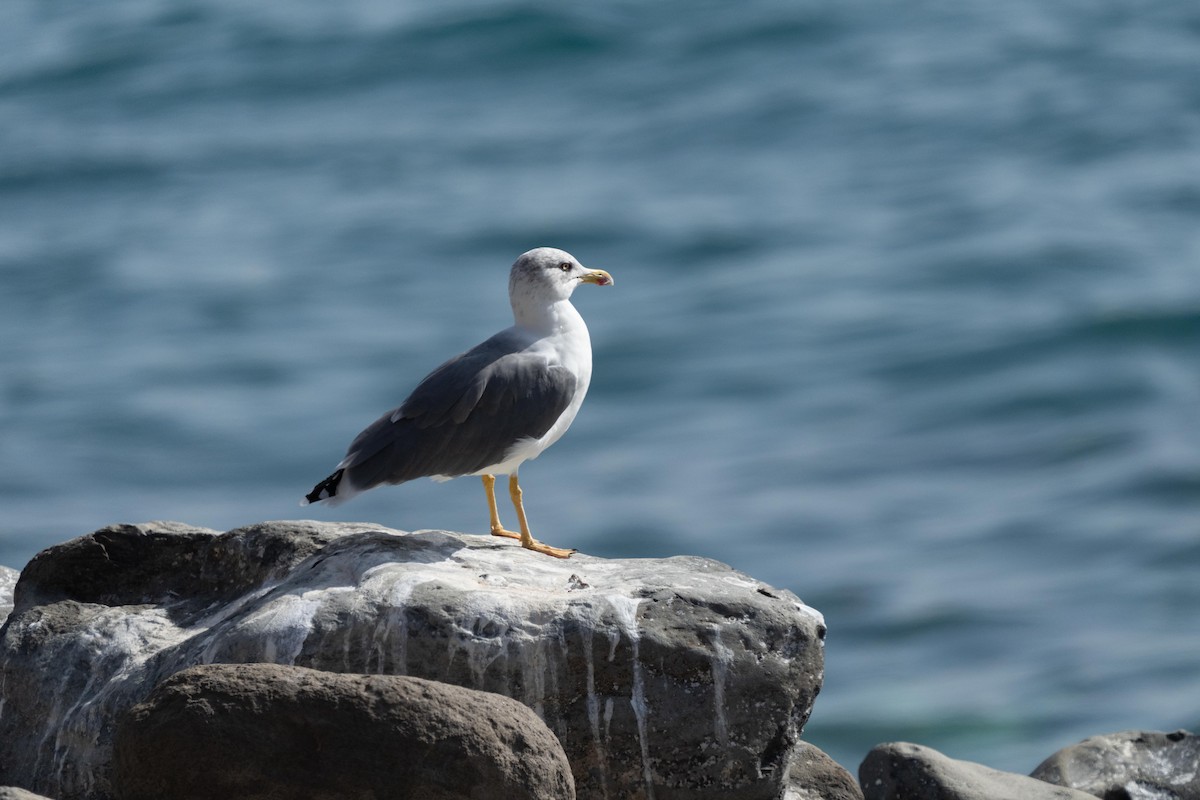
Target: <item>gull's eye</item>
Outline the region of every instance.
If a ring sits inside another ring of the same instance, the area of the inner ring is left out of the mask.
[[[569,262],[563,262],[559,264],[559,269],[564,272],[570,272],[573,265]]]

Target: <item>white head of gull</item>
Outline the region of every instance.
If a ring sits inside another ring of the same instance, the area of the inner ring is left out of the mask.
[[[588,270],[566,251],[544,247],[525,252],[512,266],[508,288],[515,324],[445,363],[426,376],[401,405],[378,419],[354,438],[345,457],[330,476],[316,485],[303,502],[335,505],[378,485],[403,483],[423,476],[443,480],[466,475],[481,476],[488,500],[492,535],[519,539],[524,548],[564,559],[574,550],[551,547],[535,540],[530,533],[517,476],[519,465],[535,457],[560,438],[576,417],[591,381],[591,341],[584,321],[569,299],[580,284],[613,285],[612,275],[602,270]],[[507,531],[500,522],[494,493],[495,475],[508,475],[510,496],[518,518],[520,532]]]

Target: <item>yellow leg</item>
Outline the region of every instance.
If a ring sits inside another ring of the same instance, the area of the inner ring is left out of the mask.
[[[502,525],[499,519],[498,510],[494,491],[495,479],[493,475],[486,474],[481,476],[487,497],[490,515],[490,529],[491,535],[517,539],[522,539],[521,534],[506,530]]]
[[[519,485],[517,476],[514,472],[509,479],[509,486],[510,496],[519,520],[521,531],[519,537],[524,548],[555,557],[567,559],[575,550],[556,548],[541,543],[534,540],[530,532],[522,501],[522,492]],[[492,502],[494,508],[494,493]]]

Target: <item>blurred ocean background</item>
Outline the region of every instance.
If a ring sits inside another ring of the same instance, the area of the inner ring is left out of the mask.
[[[298,500],[339,461],[349,440],[442,360],[511,323],[505,291],[509,264],[528,247],[553,244],[614,275],[614,288],[584,287],[574,296],[592,331],[595,369],[591,393],[569,435],[521,474],[534,532],[550,543],[609,557],[707,555],[796,593],[828,618],[826,683],[805,736],[853,771],[872,744],[905,739],[999,768],[1027,772],[1053,751],[1088,735],[1131,728],[1200,728],[1200,6],[1193,2],[687,2],[395,1],[5,0],[0,40],[0,563],[20,568],[38,549],[111,523],[170,518],[222,530],[266,519],[309,517],[485,533],[487,514],[478,479],[379,490],[338,509],[298,508]]]

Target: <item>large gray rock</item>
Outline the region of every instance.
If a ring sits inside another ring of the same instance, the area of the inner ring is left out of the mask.
[[[863,794],[855,777],[816,746],[801,741],[794,749],[788,768],[788,780],[781,800],[863,800]]]
[[[19,571],[0,565],[0,627],[2,627],[13,607],[13,594],[19,575]]]
[[[1140,731],[1128,731],[1092,737],[1056,752],[1034,770],[1032,777],[1058,785],[1072,787],[1109,800],[1200,800],[1200,736],[1181,730],[1171,733]]]
[[[166,522],[108,528],[40,553],[22,573],[9,626],[0,642],[0,768],[3,778],[61,798],[108,798],[114,721],[169,675],[194,664],[262,662],[304,666],[333,672],[411,675],[507,695],[534,709],[561,741],[572,766],[579,798],[777,798],[782,792],[787,764],[822,680],[822,619],[790,593],[770,588],[717,562],[696,558],[606,560],[579,554],[564,562],[524,550],[509,540],[436,532],[402,534],[373,526],[307,522],[266,523],[222,534]]]
[[[569,800],[575,797],[573,778],[561,744],[530,708],[507,697],[412,677],[340,674],[270,664],[202,665],[176,673],[124,716],[118,728],[115,746],[114,793],[123,800],[292,800],[373,798],[377,800],[489,800]]]
[[[950,758],[933,749],[919,745],[901,742],[878,745],[870,751],[859,768],[859,778],[865,800],[1092,800],[1090,795],[1073,789],[1055,786],[1022,775],[999,771],[980,764]]]

